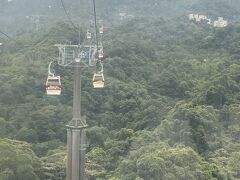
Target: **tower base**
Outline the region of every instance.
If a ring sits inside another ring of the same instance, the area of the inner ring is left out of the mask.
[[[66,180],[86,180],[85,169],[85,161],[86,143],[86,132],[85,130],[87,126],[78,126],[80,127],[67,126],[67,169],[66,176],[67,174]]]

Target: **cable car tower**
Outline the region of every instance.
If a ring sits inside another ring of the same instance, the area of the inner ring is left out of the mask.
[[[59,50],[58,65],[66,67],[74,67],[74,76],[73,99],[73,116],[71,121],[66,125],[67,129],[67,165],[66,180],[86,180],[85,169],[85,162],[86,140],[86,128],[88,127],[86,121],[81,118],[81,76],[83,68],[95,67],[95,71],[93,75],[93,88],[104,88],[103,61],[103,48],[102,43],[103,25],[98,30],[96,19],[95,0],[93,0],[94,8],[94,12],[95,26],[94,31],[87,30],[86,34],[83,41],[77,45],[61,44],[54,44]],[[55,77],[49,70],[48,80]],[[100,39],[99,41],[98,32],[100,35]],[[54,94],[59,96],[60,94]],[[60,75],[59,78],[59,83],[60,81]]]

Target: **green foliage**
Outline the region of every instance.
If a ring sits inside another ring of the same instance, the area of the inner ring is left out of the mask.
[[[88,160],[87,165],[87,169],[86,173],[88,177],[88,179],[93,180],[93,179],[102,178],[103,178],[103,180],[107,173],[106,167],[110,166],[110,161],[111,157],[107,154],[108,153],[101,148],[97,147],[93,148],[87,155]]]
[[[5,119],[1,118],[0,119],[0,137],[3,138],[7,137],[11,137],[11,136],[16,130],[13,125],[9,122],[8,123]]]
[[[102,147],[104,146],[104,142],[105,142],[108,136],[108,131],[107,129],[103,127],[99,127],[95,126],[96,127],[92,127],[87,130],[87,135],[90,147],[94,147],[98,146]]]
[[[29,144],[16,141],[12,141],[7,139],[1,139],[0,142],[0,169],[1,169],[0,173],[0,177],[4,180],[17,180],[15,179],[23,180],[30,179],[35,180],[39,180],[39,178],[38,174],[40,170],[40,162],[33,152],[31,151],[30,146]]]
[[[58,149],[50,150],[46,156],[42,158],[41,159],[43,163],[42,164],[43,172],[41,176],[41,179],[44,179],[49,180],[47,179],[56,180],[62,180],[66,178],[66,165],[67,161],[66,154],[66,149],[61,147],[58,147]]]
[[[106,57],[104,65],[106,80],[106,88],[99,90],[93,89],[91,83],[93,69],[84,69],[82,79],[82,114],[89,126],[87,133],[88,140],[87,157],[87,167],[86,171],[89,179],[95,180],[100,179],[145,179],[149,180],[162,179],[239,179],[239,143],[240,133],[239,129],[240,95],[239,57],[238,44],[240,33],[239,28],[233,26],[223,29],[215,29],[202,25],[189,22],[185,17],[170,20],[149,18],[135,19],[106,33],[104,45]],[[43,87],[47,74],[47,65],[52,57],[57,56],[57,49],[51,46],[56,43],[70,41],[77,44],[78,33],[65,23],[58,23],[47,33],[39,33],[37,37],[33,34],[19,37],[19,41],[23,44],[27,42],[31,44],[22,47],[10,43],[0,58],[0,92],[0,138],[11,138],[31,143],[34,151],[41,159],[36,157],[27,143],[27,149],[21,148],[13,141],[4,139],[0,143],[3,149],[0,153],[1,165],[0,177],[7,179],[51,179],[58,180],[65,179],[66,149],[62,148],[66,143],[66,130],[65,126],[72,117],[72,69],[60,68],[63,90],[61,97],[49,97],[45,95]],[[188,1],[190,7],[194,1]],[[174,4],[174,0],[167,3]]]
[[[161,180],[161,179],[165,180],[176,179],[218,179],[213,176],[213,171],[216,171],[214,167],[203,160],[202,160],[200,156],[190,148],[182,147],[171,148],[165,144],[161,143],[150,143],[149,145],[133,151],[131,151],[129,156],[123,159],[117,170],[117,176],[121,179],[135,179],[137,178],[153,180],[157,179]]]

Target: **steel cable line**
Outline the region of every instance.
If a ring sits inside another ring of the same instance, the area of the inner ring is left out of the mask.
[[[96,5],[95,0],[93,0],[93,6],[94,12],[94,16],[95,30],[95,35],[97,47],[98,50],[98,44],[99,46],[98,41],[98,33],[97,24],[96,11]]]
[[[66,7],[63,1],[64,0],[61,0],[61,5],[65,13],[65,14],[67,17],[69,21],[73,27],[75,31],[79,33],[79,29],[80,31],[79,27],[76,26],[72,20],[69,14],[66,9]],[[13,41],[18,42],[18,41],[9,35],[0,30],[0,34],[2,34],[8,38],[9,39]],[[44,39],[44,40],[48,38],[49,34],[47,34],[45,38]],[[32,46],[35,46],[40,43],[42,42],[37,42],[37,43]],[[95,26],[96,28],[96,23]],[[95,2],[94,3],[95,5]],[[95,10],[95,7],[94,8]],[[97,30],[96,31],[97,33]]]
[[[64,0],[61,0],[61,5],[65,13],[65,14],[73,27],[76,32],[80,33],[80,26],[79,28],[75,25],[66,9],[66,7],[63,1]],[[94,17],[95,23],[96,39],[97,47],[98,49],[99,44],[97,32],[98,32],[97,29],[97,22],[96,13],[95,0],[93,0],[94,10]],[[2,34],[12,41],[17,42],[19,42],[19,40],[17,40],[6,33],[0,30],[0,34]],[[41,42],[35,42],[37,43],[32,44],[31,47],[36,47],[37,45],[42,43],[42,41],[46,40],[49,37],[50,33],[49,33],[45,35],[45,39],[44,37]],[[84,41],[85,39],[87,37],[84,37]]]
[[[79,34],[79,45],[80,43],[81,36],[80,33],[80,26],[77,27],[72,20],[68,12],[67,11],[65,6],[63,0],[61,0],[61,4],[65,13],[65,14],[70,22],[74,28],[75,32],[78,32]],[[84,35],[83,43],[84,42],[86,38]]]
[[[70,17],[69,14],[68,14],[64,4],[63,0],[61,0],[61,4],[68,19],[71,23],[73,27],[73,30],[76,32],[80,32],[80,28],[79,31],[77,30],[78,28],[73,22]],[[41,40],[43,41],[37,42],[36,43],[29,45],[31,46],[27,46],[25,47],[29,47],[33,48],[37,46],[47,39],[49,37],[50,33],[48,33],[44,36],[46,37]],[[8,38],[8,39],[17,43],[21,41],[19,40],[17,40],[6,33],[0,30],[0,34],[1,34]],[[28,57],[29,57],[29,55],[25,55]]]
[[[18,41],[7,34],[0,30],[0,33],[7,37],[9,39],[16,42]]]
[[[93,4],[94,16],[95,32],[95,35],[97,47],[97,54],[98,52],[98,47],[99,49],[98,45],[99,47],[98,36],[97,21],[96,8],[96,4],[95,0],[93,0]],[[100,64],[101,69],[101,72],[103,72],[103,66],[102,62],[98,60],[96,63],[96,65],[95,69],[96,71]]]
[[[61,4],[66,15],[68,19],[72,25],[75,29],[75,31],[79,32],[78,31],[79,28],[75,25],[70,16],[66,9],[65,5],[64,4],[63,0],[61,0]]]

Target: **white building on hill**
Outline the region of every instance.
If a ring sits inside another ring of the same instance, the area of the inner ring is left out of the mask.
[[[206,23],[210,25],[213,24],[214,27],[217,27],[222,28],[228,26],[228,21],[224,20],[224,18],[222,17],[218,17],[218,20],[214,21],[211,20],[211,19],[204,15],[194,14],[189,14],[188,16],[189,20],[193,21],[198,22]]]
[[[208,16],[196,14],[190,14],[188,15],[189,19],[189,20],[193,20],[197,22],[200,22],[204,20],[208,20],[207,17]]]
[[[227,21],[222,18],[224,17],[218,17],[218,20],[216,21],[214,21],[214,27],[222,27],[220,28],[228,26],[228,22]]]

